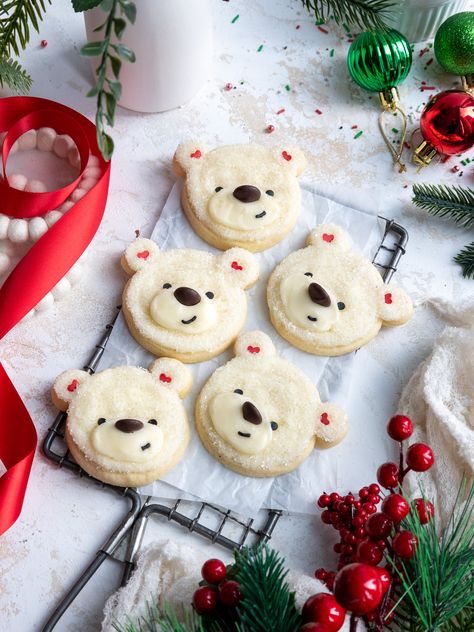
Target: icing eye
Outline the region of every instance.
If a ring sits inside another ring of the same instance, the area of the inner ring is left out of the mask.
[[[100,425],[101,425],[106,422],[106,419],[104,418],[99,418],[97,424]]]
[[[157,420],[155,419],[150,419],[148,422],[149,424],[157,426]]]
[[[307,272],[305,273],[304,274],[304,275],[309,277],[313,277],[313,274],[311,272]]]
[[[172,287],[171,284],[167,283],[166,282],[163,286],[163,289],[168,289]]]
[[[272,190],[267,190],[266,193],[269,196],[274,196],[274,191]]]
[[[234,393],[238,394],[243,395],[243,391],[240,389],[236,389],[235,388]]]
[[[278,423],[273,421],[270,422],[272,423],[270,423],[272,431],[274,431],[278,429]]]
[[[206,292],[206,296],[210,299],[213,299],[214,297],[214,293],[210,291],[208,292]]]
[[[219,186],[215,188],[215,192],[217,193],[221,191],[224,188],[220,186]]]
[[[339,302],[338,301],[337,306],[339,310],[344,310],[346,306],[345,305],[343,302]]]

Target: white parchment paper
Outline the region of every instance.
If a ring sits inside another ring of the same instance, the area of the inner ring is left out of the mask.
[[[338,470],[352,467],[350,434],[339,446],[326,451],[315,450],[299,468],[292,473],[278,477],[258,479],[237,474],[226,468],[204,449],[194,427],[194,403],[197,395],[213,371],[232,357],[232,351],[227,351],[211,361],[190,365],[193,375],[193,389],[185,401],[191,428],[190,444],[182,461],[160,481],[141,489],[143,493],[164,498],[197,498],[235,510],[244,515],[254,515],[262,507],[279,508],[294,512],[308,513],[314,511],[314,501],[323,481],[326,488],[337,488]],[[277,334],[270,323],[265,297],[267,281],[272,270],[287,254],[304,246],[308,233],[318,223],[335,223],[346,229],[352,237],[355,246],[371,258],[382,238],[383,228],[377,217],[342,205],[318,195],[308,187],[303,187],[302,212],[296,227],[288,237],[272,248],[257,255],[260,263],[260,277],[256,285],[248,292],[249,311],[245,330],[261,329],[270,335],[280,355],[293,362],[310,377],[319,389],[322,400],[337,403],[346,408],[350,419],[350,411],[346,406],[354,354],[333,358],[317,357],[294,348]],[[180,199],[180,187],[177,183],[172,190],[151,236],[162,249],[192,248],[217,251],[203,241],[194,233],[181,210]],[[129,332],[121,314],[116,323],[100,368],[126,364],[147,367],[154,357],[138,345]]]

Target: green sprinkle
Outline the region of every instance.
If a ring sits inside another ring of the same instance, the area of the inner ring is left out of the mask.
[[[395,135],[396,134],[400,131],[396,128],[394,127],[393,126],[392,131]]]
[[[464,166],[468,165],[471,161],[469,158],[465,158],[467,159],[461,160],[461,164]]]
[[[263,44],[262,44],[258,47],[257,52],[261,52],[263,50],[264,46]]]
[[[291,91],[291,86],[288,84],[286,84],[285,87],[286,91],[289,91],[287,92]]]
[[[240,17],[238,13],[231,21],[232,24],[234,24],[239,18]]]
[[[325,20],[324,19],[320,19],[316,21],[315,24],[317,26],[323,25],[325,22]]]
[[[331,49],[330,53],[330,57],[333,57],[334,55],[334,49]]]
[[[358,139],[363,133],[363,131],[361,130],[359,131],[355,134],[354,139]]]
[[[350,30],[348,25],[344,22],[343,24],[342,22],[342,25],[346,33],[350,32],[348,31]]]

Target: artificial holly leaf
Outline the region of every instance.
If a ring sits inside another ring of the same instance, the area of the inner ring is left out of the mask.
[[[101,0],[72,0],[72,5],[75,12],[82,12],[93,8],[97,6],[101,3]]]

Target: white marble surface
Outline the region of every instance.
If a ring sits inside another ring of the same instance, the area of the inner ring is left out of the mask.
[[[114,135],[116,144],[106,216],[86,258],[86,275],[73,292],[49,311],[16,328],[0,344],[0,354],[28,408],[42,439],[55,413],[47,394],[56,372],[83,364],[118,302],[124,279],[118,265],[119,254],[138,228],[148,235],[174,181],[169,161],[178,142],[185,136],[199,137],[211,144],[250,140],[266,143],[292,142],[304,148],[310,164],[302,180],[319,188],[322,193],[372,212],[398,219],[410,232],[409,248],[396,277],[411,293],[417,305],[413,320],[403,329],[386,332],[357,354],[349,407],[355,444],[364,456],[365,468],[356,472],[350,480],[337,480],[340,492],[373,480],[377,465],[388,458],[393,448],[387,439],[384,455],[371,450],[371,435],[383,433],[385,421],[394,412],[400,392],[419,361],[426,356],[441,325],[424,304],[433,295],[456,301],[474,292],[474,282],[463,280],[451,258],[473,235],[427,215],[410,204],[411,185],[415,180],[472,185],[472,168],[466,167],[461,178],[450,170],[460,159],[429,168],[419,177],[411,165],[403,176],[395,173],[377,129],[377,97],[370,98],[350,82],[345,65],[348,44],[343,32],[330,25],[327,34],[318,30],[296,0],[215,1],[215,51],[213,77],[190,104],[165,114],[143,115],[119,109]],[[38,452],[21,518],[0,540],[0,628],[12,632],[40,631],[48,613],[100,546],[126,507],[115,496],[52,466]],[[94,103],[84,97],[90,82],[89,63],[77,54],[84,39],[82,18],[73,14],[68,0],[56,0],[42,27],[41,36],[34,35],[23,61],[35,80],[32,95],[60,100],[92,118]],[[333,532],[319,523],[317,510],[314,517],[284,516],[276,529],[274,543],[287,555],[290,566],[307,572],[332,561]],[[89,632],[98,629],[102,604],[117,583],[119,568],[110,561],[58,625],[57,630]],[[417,45],[412,73],[400,90],[413,130],[426,94],[419,90],[422,81],[441,89],[452,87],[456,79],[443,73],[435,61],[425,69],[425,62],[433,57],[431,49],[420,58]],[[146,536],[156,533],[185,537],[179,529],[157,520]],[[263,132],[269,122],[277,128],[271,136]],[[229,81],[237,87],[228,93],[223,87]],[[205,543],[213,557],[221,552]],[[49,42],[45,49],[38,45],[42,38]],[[352,138],[360,128],[364,133],[359,139]]]

